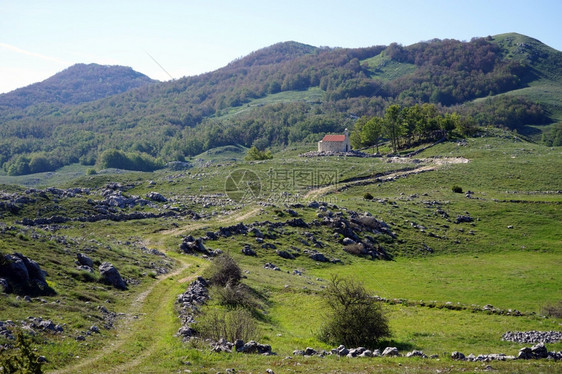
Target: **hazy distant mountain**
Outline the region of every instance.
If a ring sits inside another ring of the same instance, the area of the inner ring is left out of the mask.
[[[445,111],[456,111],[471,116],[481,125],[505,126],[526,134],[540,134],[545,125],[562,120],[562,53],[526,36],[512,33],[463,42],[451,39],[426,41],[407,46],[395,44],[362,48],[320,48],[295,42],[279,43],[252,53],[212,72],[158,84],[129,68],[92,65],[77,65],[40,83],[0,96],[0,163],[5,169],[30,162],[32,156],[39,154],[49,160],[52,168],[79,161],[86,164],[95,162],[103,151],[115,149],[149,155],[164,161],[180,160],[215,147],[236,144],[262,147],[306,142],[312,144],[326,133],[352,128],[356,119],[363,115],[381,115],[389,104],[412,105],[418,103],[432,103]]]
[[[76,64],[43,81],[0,95],[0,107],[7,106],[14,108],[23,108],[40,103],[79,104],[85,102],[93,101],[130,90],[154,82],[152,79],[128,67],[120,66],[107,66],[95,64]]]

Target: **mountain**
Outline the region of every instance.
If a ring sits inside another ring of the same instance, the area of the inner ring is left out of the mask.
[[[408,46],[395,44],[362,48],[319,48],[295,42],[279,43],[252,53],[213,72],[168,82],[148,84],[98,100],[72,104],[70,100],[64,105],[38,97],[23,104],[0,107],[0,162],[5,171],[13,173],[29,172],[32,159],[39,157],[44,170],[77,162],[92,164],[100,160],[102,152],[118,150],[166,161],[181,160],[215,147],[238,144],[261,147],[316,141],[326,133],[352,128],[357,118],[364,115],[381,115],[390,104],[408,106],[418,103],[431,103],[444,112],[458,112],[484,126],[492,125],[507,127],[528,135],[539,134],[545,129],[557,129],[554,124],[562,119],[562,53],[534,39],[518,34],[503,34],[464,42],[449,39],[425,41]],[[78,84],[75,91],[67,90],[68,97],[85,97]],[[61,91],[54,91],[46,97],[63,97]]]
[[[152,79],[128,67],[120,66],[107,66],[95,64],[76,64],[43,81],[0,95],[0,111],[9,108],[23,108],[40,103],[77,104],[93,101],[117,94],[154,82]]]

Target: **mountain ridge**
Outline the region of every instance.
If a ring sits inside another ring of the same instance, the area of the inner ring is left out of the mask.
[[[494,37],[478,38],[465,42],[449,39],[421,42],[406,47],[396,44],[358,48],[335,48],[315,47],[294,41],[278,43],[251,53],[215,71],[171,81],[149,84],[93,101],[70,105],[53,102],[41,102],[22,108],[3,108],[0,112],[0,136],[11,147],[0,152],[0,163],[6,167],[18,162],[18,157],[30,157],[38,152],[58,159],[57,166],[77,162],[93,164],[104,150],[117,149],[128,152],[140,152],[165,161],[183,160],[213,147],[237,144],[263,147],[313,141],[328,132],[336,132],[352,126],[355,118],[365,115],[380,115],[389,104],[411,105],[418,103],[433,103],[445,111],[459,111],[468,115],[479,113],[477,119],[481,125],[502,125],[529,134],[542,132],[540,126],[562,120],[562,107],[556,97],[562,97],[562,74],[558,74],[562,53],[521,34],[502,34]],[[555,94],[542,97],[545,85]],[[519,117],[506,115],[516,106]],[[509,97],[513,91],[523,98]],[[523,53],[515,53],[524,46]]]

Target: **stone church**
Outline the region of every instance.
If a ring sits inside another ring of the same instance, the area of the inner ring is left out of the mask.
[[[318,152],[347,152],[351,151],[351,145],[350,145],[348,129],[345,129],[344,135],[325,135],[323,139],[318,142]]]

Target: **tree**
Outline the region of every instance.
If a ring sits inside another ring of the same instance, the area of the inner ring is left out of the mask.
[[[270,150],[265,151],[259,150],[256,146],[252,146],[249,150],[245,158],[247,161],[256,160],[264,160],[271,159],[274,157],[273,156]]]
[[[399,104],[393,104],[388,107],[385,112],[384,121],[384,129],[386,134],[391,140],[393,151],[395,154],[399,146],[399,138],[401,134],[401,112],[402,110]]]
[[[404,136],[408,139],[408,145],[411,145],[414,134],[418,133],[419,134],[418,130],[419,130],[423,121],[423,117],[422,110],[420,105],[416,104],[416,105],[409,107],[404,108],[402,111],[403,115],[402,114],[403,120],[401,126],[401,131]]]
[[[361,136],[362,144],[366,146],[376,146],[376,151],[378,154],[378,145],[380,137],[382,133],[383,127],[384,122],[382,118],[378,117],[373,117],[367,121],[367,122],[362,128],[361,132]]]
[[[381,338],[390,336],[390,331],[387,320],[378,302],[368,294],[362,284],[352,279],[344,279],[334,276],[325,291],[325,298],[329,311],[326,324],[322,328],[320,336],[325,342],[333,344],[342,344],[353,347],[363,346],[371,348],[375,347]]]
[[[363,147],[364,146],[362,138],[362,130],[363,126],[367,123],[368,119],[368,117],[366,116],[362,116],[356,121],[352,132],[349,137],[351,145],[353,149],[359,149]]]
[[[443,134],[443,136],[448,136],[454,129],[459,127],[460,125],[461,119],[459,115],[455,112],[453,113],[447,113],[440,119],[439,124],[441,130]]]

